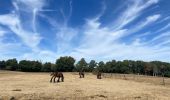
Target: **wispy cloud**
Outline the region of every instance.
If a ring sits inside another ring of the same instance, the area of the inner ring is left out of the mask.
[[[169,17],[165,17],[161,12],[155,12],[151,13],[149,12],[155,9],[150,9],[148,14],[147,12],[150,7],[154,8],[159,2],[159,0],[127,0],[123,2],[125,3],[117,8],[121,9],[117,17],[114,16],[114,20],[110,20],[103,25],[103,18],[106,13],[112,14],[113,11],[106,11],[110,9],[105,1],[101,1],[101,11],[97,14],[93,16],[82,18],[86,21],[79,27],[72,27],[70,22],[72,22],[72,18],[74,18],[74,13],[77,13],[74,8],[74,0],[67,1],[67,7],[60,6],[62,7],[52,9],[48,9],[48,5],[47,0],[14,0],[13,3],[14,9],[10,13],[6,14],[0,15],[0,25],[2,25],[6,27],[21,39],[22,43],[17,46],[20,50],[25,45],[31,50],[23,53],[19,58],[24,59],[35,59],[40,60],[41,58],[48,61],[54,61],[57,57],[67,55],[73,56],[78,59],[82,57],[86,57],[88,59],[105,60],[114,59],[121,60],[125,59],[142,60],[157,60],[162,59],[168,61],[167,56],[169,53],[170,47],[166,46],[170,44],[169,37],[170,39],[169,30],[170,25],[168,24],[158,29],[149,28],[153,26],[158,26],[168,20],[169,20]],[[52,37],[53,43],[46,45],[46,49],[42,49],[40,45],[44,38],[48,38],[51,39],[51,37],[43,37],[44,34],[40,33],[39,28],[41,26],[39,20],[45,20],[41,24],[48,23],[44,25],[49,29],[45,29],[54,32],[49,34],[56,37]],[[10,45],[14,46],[18,44],[4,44],[1,40],[0,45],[0,51],[3,51],[5,56],[5,49],[12,49],[10,48],[6,48]],[[5,28],[3,27],[0,31],[0,37],[6,35]],[[23,21],[22,16],[23,12],[29,18],[27,21]],[[28,22],[31,29],[26,29],[24,22]],[[55,50],[50,50],[50,45],[55,46]]]
[[[141,1],[137,0],[130,0],[127,2],[129,6],[128,5],[127,10],[124,11],[120,16],[116,23],[117,23],[116,28],[119,29],[123,28],[125,26],[136,19],[136,18],[140,16],[143,10],[149,7],[154,4],[158,3],[159,0],[147,0],[147,2],[144,2],[144,0],[139,0]]]
[[[40,35],[41,34],[37,32],[36,27],[36,18],[38,10],[42,10],[42,9],[45,5],[45,0],[15,0],[12,2],[15,9],[11,12],[12,13],[0,15],[0,25],[3,25],[10,29],[10,31],[11,31],[17,35],[23,42],[22,44],[27,46],[32,49],[31,50],[31,51],[33,54],[38,53],[40,54],[40,50],[41,51],[38,46],[42,38]],[[31,14],[27,16],[32,16],[32,20],[29,21],[32,21],[32,25],[31,25],[33,29],[31,30],[24,29],[20,14],[21,13],[20,11],[28,13],[26,12],[28,12]],[[2,48],[6,50],[6,52],[9,52],[8,49],[11,49],[7,47],[9,46],[8,45],[9,44],[5,43],[1,42],[1,51],[2,49]],[[17,46],[19,44],[13,43],[11,44],[10,45],[9,43],[10,47],[14,47],[19,49],[21,49],[17,51],[20,51],[20,53],[22,49],[24,49],[21,45]],[[15,48],[10,48],[14,51],[17,53],[16,50],[13,49]],[[25,58],[23,57],[19,57],[18,55],[18,58]],[[1,53],[4,54],[5,52],[5,51]],[[42,52],[44,52],[43,49]],[[32,54],[30,57],[31,58]],[[24,53],[23,55],[25,55]]]
[[[168,24],[158,30],[157,33],[164,31],[165,31],[170,28],[170,23],[168,23]]]
[[[72,55],[78,58],[83,57],[94,59],[98,58],[99,59],[120,59],[118,60],[127,59],[131,59],[136,60],[134,59],[153,60],[158,60],[160,56],[161,57],[166,55],[163,55],[170,52],[163,53],[162,55],[162,52],[157,53],[160,49],[159,50],[154,47],[149,47],[151,46],[147,44],[143,45],[145,42],[142,43],[141,39],[137,38],[130,44],[125,44],[117,41],[123,37],[136,32],[151,24],[156,22],[162,16],[159,14],[151,15],[147,17],[147,18],[131,28],[125,28],[123,27],[129,24],[133,21],[140,15],[141,15],[143,10],[154,4],[158,3],[158,0],[151,0],[146,2],[142,1],[134,1],[134,0],[130,2],[131,6],[126,10],[123,13],[120,17],[119,20],[114,23],[118,26],[115,30],[111,26],[107,27],[107,26],[102,28],[100,27],[101,23],[98,21],[99,19],[98,17],[93,19],[87,19],[87,20],[84,31],[85,36],[82,40],[80,46],[74,50],[71,54]],[[142,36],[144,36],[150,34],[150,32],[146,33],[148,34]]]
[[[8,31],[6,31],[0,27],[0,37],[4,36],[7,32]]]
[[[31,47],[34,47],[38,45],[41,39],[41,37],[37,34],[35,34],[31,32],[29,32],[23,29],[20,23],[20,20],[17,15],[13,14],[7,14],[3,15],[0,15],[0,24],[7,26],[8,28],[16,34],[23,40],[25,44]]]

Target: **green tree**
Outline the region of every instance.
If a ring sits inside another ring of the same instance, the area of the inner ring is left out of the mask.
[[[56,60],[56,69],[54,70],[60,71],[64,71],[69,72],[73,71],[74,67],[75,59],[74,58],[69,56],[64,56],[66,57],[60,57],[60,58]]]
[[[47,63],[43,64],[41,71],[46,72],[51,72],[52,70],[52,64],[49,62],[45,62]]]
[[[140,74],[145,74],[144,67],[144,62],[142,61],[136,61],[137,73]]]
[[[42,67],[42,63],[38,61],[32,61],[32,71],[35,72],[40,72]]]
[[[144,66],[145,75],[152,75],[152,69],[153,71],[152,64],[150,62],[146,62]]]
[[[77,62],[76,67],[77,72],[78,71],[83,71],[81,70],[87,71],[88,69],[88,65],[84,58],[81,58],[80,61]]]
[[[97,62],[95,60],[91,60],[89,63],[89,71],[92,72],[97,65]]]
[[[101,60],[98,64],[97,69],[98,71],[103,72],[104,72],[105,63],[102,61]]]
[[[18,63],[16,59],[14,58],[15,59],[10,59],[6,61],[6,69],[8,70],[12,70],[13,71],[18,69]]]
[[[112,71],[112,63],[113,62],[110,61],[106,62],[105,67],[103,67],[103,71],[107,73],[111,73]]]
[[[42,63],[38,61],[33,61],[25,60],[21,60],[19,63],[19,67],[21,71],[28,72],[40,72],[42,67]]]
[[[21,71],[28,72],[32,72],[32,65],[31,61],[23,60],[22,59],[19,63],[19,67]]]
[[[0,61],[0,69],[5,69],[6,67],[6,62],[4,61]]]

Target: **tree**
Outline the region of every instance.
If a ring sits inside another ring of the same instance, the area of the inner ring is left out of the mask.
[[[0,69],[5,69],[6,65],[5,61],[0,61]]]
[[[157,68],[156,64],[152,64],[153,68],[153,76],[157,76],[158,72],[158,66]]]
[[[19,63],[19,67],[21,71],[28,72],[40,72],[42,67],[42,63],[38,61],[33,61],[25,60],[21,60]]]
[[[40,72],[42,67],[42,63],[38,61],[32,61],[32,71],[35,72]]]
[[[41,71],[46,72],[51,72],[52,68],[52,64],[49,62],[45,62],[47,63],[43,64]]]
[[[74,58],[69,56],[64,56],[66,57],[60,57],[60,58],[56,60],[56,69],[54,70],[58,71],[62,71],[69,72],[73,71],[74,67],[75,59]]]
[[[16,59],[14,58],[15,59],[10,59],[6,61],[6,69],[8,70],[12,70],[13,71],[18,69],[18,63]]]
[[[32,65],[31,61],[23,60],[22,59],[19,63],[19,67],[21,71],[27,72],[31,72],[32,70]]]
[[[144,70],[144,62],[142,61],[136,61],[137,73],[140,74],[144,74],[145,73]]]
[[[102,61],[101,60],[98,64],[97,69],[98,71],[103,72],[104,72],[105,63]]]
[[[124,60],[120,65],[121,65],[120,71],[122,72],[120,73],[126,73],[126,74],[131,72],[132,66],[132,62],[131,64],[128,60]]]
[[[76,70],[79,71],[83,71],[81,70],[86,71],[88,70],[88,65],[84,58],[81,58],[80,62],[79,60],[78,63],[76,65]]]
[[[89,64],[89,71],[92,72],[97,65],[97,61],[96,63],[95,60],[91,60]]]
[[[152,69],[152,64],[148,62],[146,62],[144,66],[145,75],[149,75],[147,74],[152,75],[152,71],[153,67]]]
[[[112,63],[113,62],[109,61],[107,62],[106,63],[104,68],[103,66],[103,72],[110,73],[112,72]]]

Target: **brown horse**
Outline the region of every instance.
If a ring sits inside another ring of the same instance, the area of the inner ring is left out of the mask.
[[[61,79],[61,81],[64,82],[64,76],[62,72],[53,72],[53,74],[52,72],[50,76],[52,76],[50,82],[54,81],[52,82],[56,83],[55,82],[56,77],[58,77],[57,83],[58,82],[60,82],[60,77]]]
[[[101,79],[101,72],[98,72],[97,75],[97,79]]]
[[[84,78],[85,75],[83,71],[80,71],[79,74],[80,78]]]

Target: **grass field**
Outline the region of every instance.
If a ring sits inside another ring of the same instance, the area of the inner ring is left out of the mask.
[[[86,74],[84,79],[80,79],[77,73],[64,73],[65,79],[65,81],[60,83],[51,83],[49,82],[50,78],[50,73],[32,73],[16,72],[4,71],[0,71],[0,100],[8,100],[11,98],[18,100],[170,100],[170,79],[166,78],[164,81],[168,83],[165,86],[160,84],[162,79],[157,77],[141,76],[138,77],[133,75],[127,75],[127,80],[121,79],[121,75],[112,74],[112,77],[108,76],[111,74],[105,75],[103,76],[105,76],[102,80],[96,79],[96,76],[90,73]]]

